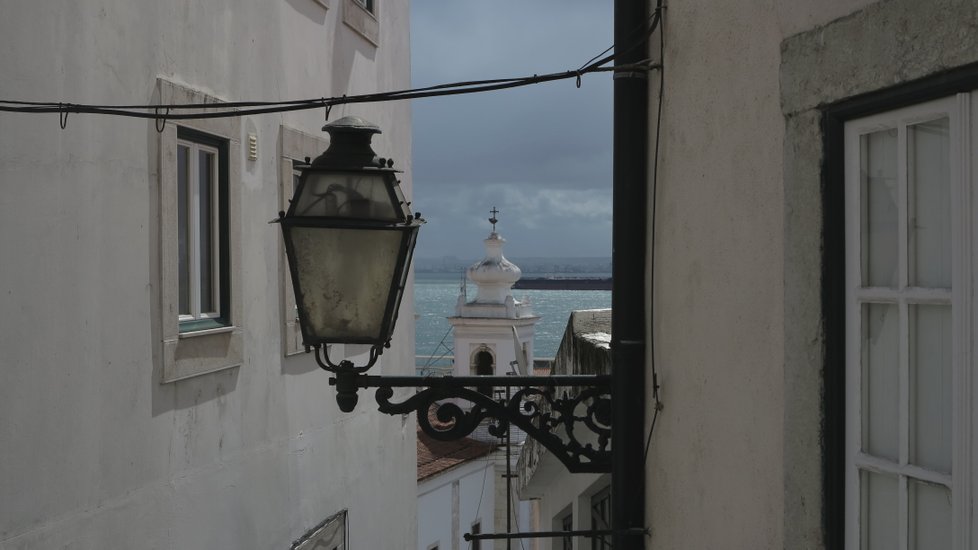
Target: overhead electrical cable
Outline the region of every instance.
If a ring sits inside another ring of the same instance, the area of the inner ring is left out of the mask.
[[[476,93],[508,89],[561,80],[576,78],[579,84],[582,75],[591,73],[621,71],[647,71],[657,67],[645,61],[628,65],[604,66],[615,58],[614,54],[597,59],[603,52],[576,70],[520,77],[474,80],[434,85],[410,89],[364,94],[277,101],[250,101],[173,104],[109,104],[105,105],[64,102],[50,102],[0,99],[0,112],[24,113],[28,114],[57,113],[65,117],[70,113],[85,114],[96,114],[159,120],[182,120],[238,117],[252,115],[307,110],[349,104],[384,102]],[[641,44],[639,40],[629,46],[629,50]],[[642,25],[639,30],[645,29],[647,25]]]

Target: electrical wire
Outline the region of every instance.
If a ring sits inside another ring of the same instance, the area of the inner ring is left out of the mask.
[[[516,525],[516,533],[522,533],[520,526],[519,521],[519,501],[514,500],[515,495],[511,492],[509,495],[510,501],[513,506],[514,510],[513,519]],[[518,539],[521,549],[525,550],[524,541],[523,537]],[[509,457],[506,458],[509,460]]]
[[[421,368],[421,375],[425,375],[430,374],[429,367],[431,367],[434,362],[439,361],[447,357],[454,351],[444,343],[452,332],[452,328],[450,326],[449,328],[436,346],[433,354],[429,355],[425,363]],[[440,355],[435,356],[441,348],[447,350]]]
[[[483,500],[486,483],[490,466],[494,466],[493,454],[491,453],[485,456],[486,467],[483,469],[484,473],[480,495],[476,511],[472,520],[472,524],[480,517],[481,505]],[[473,540],[472,542],[470,539],[468,547],[471,549]],[[493,465],[490,465],[490,461],[492,461]]]
[[[521,77],[475,80],[450,83],[394,91],[365,94],[278,101],[244,101],[220,103],[152,104],[145,105],[127,104],[114,104],[104,105],[61,102],[49,102],[0,99],[0,112],[24,113],[28,114],[59,113],[64,123],[68,113],[112,115],[161,121],[223,118],[306,110],[349,104],[384,102],[476,93],[508,89],[573,78],[580,79],[583,74],[628,70],[650,70],[654,67],[645,62],[607,67],[606,64],[616,58],[613,54],[594,61],[590,61],[575,71],[566,71]],[[628,46],[634,49],[639,43]]]
[[[634,30],[630,32],[627,38],[628,41],[632,41],[635,36],[643,35],[650,36],[654,29],[653,19],[657,16],[654,12],[647,21],[637,26]],[[583,64],[581,66],[578,70],[580,71],[611,51],[615,49],[615,44],[613,44]],[[600,64],[602,64],[607,60],[603,60]],[[631,46],[634,47],[638,44]]]
[[[654,327],[655,305],[655,246],[656,224],[656,201],[658,177],[658,171],[664,90],[664,54],[665,50],[664,25],[662,21],[663,0],[657,0],[655,12],[655,22],[652,27],[659,27],[659,83],[654,150],[653,157],[650,215],[650,311],[649,334],[650,366],[652,373],[654,408],[646,443],[643,463],[647,464],[652,437],[657,418],[662,406],[658,393],[659,388],[656,368],[655,353],[655,332]]]

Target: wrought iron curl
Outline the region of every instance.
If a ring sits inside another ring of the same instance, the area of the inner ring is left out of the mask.
[[[549,450],[572,472],[604,472],[610,470],[610,452],[611,424],[610,389],[600,386],[588,387],[570,396],[565,392],[556,398],[554,388],[522,387],[508,398],[494,399],[469,387],[432,385],[399,402],[392,402],[394,393],[392,387],[380,384],[375,395],[380,411],[387,414],[404,414],[415,411],[420,428],[432,438],[442,441],[449,441],[468,436],[486,419],[490,419],[489,433],[495,437],[504,437],[513,424]],[[583,437],[574,430],[577,425],[585,426],[591,435]],[[458,400],[471,404],[467,409],[459,405]],[[557,433],[561,427],[563,432],[562,437]],[[577,413],[583,405],[583,414]],[[434,422],[430,413],[434,410]]]

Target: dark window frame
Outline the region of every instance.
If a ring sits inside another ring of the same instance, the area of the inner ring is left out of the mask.
[[[822,195],[822,314],[824,337],[821,444],[822,448],[822,523],[825,548],[845,548],[846,503],[845,496],[846,417],[845,354],[846,321],[845,284],[845,163],[844,130],[847,121],[978,89],[978,62],[884,89],[856,96],[820,108],[823,154],[820,179]]]
[[[216,136],[190,128],[177,126],[177,139],[197,143],[211,147],[218,151],[218,236],[219,248],[218,255],[220,283],[219,294],[220,309],[218,318],[186,320],[179,322],[179,333],[185,333],[231,326],[231,291],[232,279],[230,271],[229,199],[229,182],[230,170],[229,143],[227,139]]]

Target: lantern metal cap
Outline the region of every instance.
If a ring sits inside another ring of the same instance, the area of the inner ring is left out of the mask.
[[[380,127],[360,117],[352,116],[346,116],[324,125],[321,129],[331,134],[335,132],[364,132],[374,134],[378,134],[382,133]]]
[[[371,141],[374,134],[380,134],[382,130],[378,126],[360,117],[354,116],[346,116],[323,126],[323,130],[330,134],[330,144],[326,151],[311,163],[311,168],[316,169],[344,170],[381,169],[390,169],[387,159],[382,159],[372,150]]]

